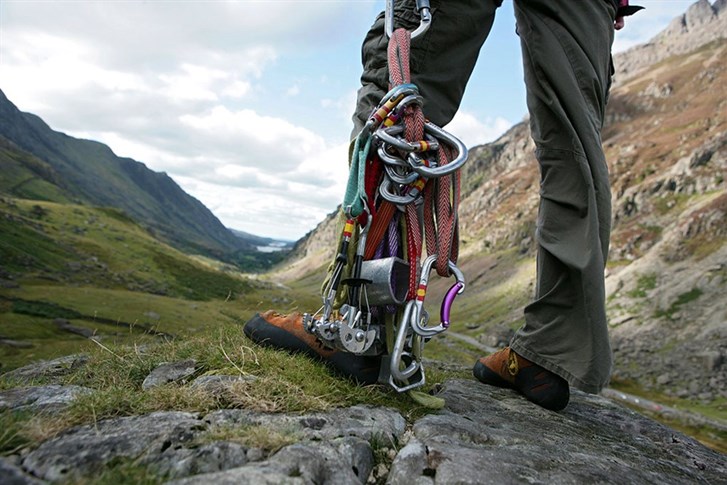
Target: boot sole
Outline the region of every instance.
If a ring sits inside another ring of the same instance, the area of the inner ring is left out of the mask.
[[[381,363],[381,356],[361,356],[345,352],[335,351],[327,357],[320,354],[304,341],[287,331],[269,323],[260,314],[256,314],[253,318],[246,323],[243,328],[244,334],[253,341],[261,345],[278,349],[282,349],[294,353],[301,353],[324,363],[337,374],[352,379],[361,385],[375,384],[378,380]]]

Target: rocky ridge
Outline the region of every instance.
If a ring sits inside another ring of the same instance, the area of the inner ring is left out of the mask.
[[[688,8],[685,13],[673,19],[666,29],[661,32],[647,43],[637,46],[615,56],[616,76],[616,82],[630,78],[646,68],[670,57],[691,52],[705,44],[721,38],[727,37],[727,2],[723,0],[717,0],[712,3],[707,0],[699,0]],[[648,8],[640,15],[648,15]]]
[[[91,479],[107,469],[127,462],[146,470],[146,481],[179,485],[214,483],[308,484],[313,483],[443,483],[614,483],[720,483],[727,472],[727,458],[690,438],[604,398],[574,391],[568,408],[556,414],[531,404],[510,390],[481,385],[473,380],[449,379],[434,392],[446,402],[444,409],[409,421],[396,409],[358,405],[326,411],[294,414],[256,412],[244,409],[222,409],[204,413],[165,411],[138,416],[116,417],[66,429],[29,450],[0,458],[3,484],[71,483]],[[190,365],[188,361],[155,369],[157,376],[166,368],[172,374]],[[1,391],[0,409],[18,409],[6,399],[9,391]],[[26,375],[40,375],[44,371],[32,366],[25,369]],[[43,409],[44,413],[58,412],[59,408]],[[216,384],[224,386],[227,379],[220,379]],[[257,432],[257,440],[245,439]],[[192,382],[165,385],[196,385]]]

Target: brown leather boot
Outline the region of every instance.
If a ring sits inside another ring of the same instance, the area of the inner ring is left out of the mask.
[[[304,329],[302,319],[302,314],[296,312],[286,315],[271,310],[261,314],[257,314],[244,325],[243,330],[248,338],[259,344],[289,351],[295,353],[299,352],[324,362],[336,373],[353,379],[363,385],[373,384],[377,382],[381,363],[381,356],[362,356],[325,347],[321,341]]]
[[[525,396],[530,401],[547,409],[558,411],[566,407],[569,400],[569,385],[565,379],[537,365],[515,353],[511,348],[507,347],[486,357],[480,358],[476,363],[473,370],[474,375],[480,382],[499,387],[508,387],[514,389]]]

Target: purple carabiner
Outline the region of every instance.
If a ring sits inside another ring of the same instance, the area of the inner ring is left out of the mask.
[[[441,323],[443,328],[448,328],[450,324],[450,314],[451,308],[455,298],[462,290],[465,284],[459,281],[450,288],[443,299],[440,311],[440,315]]]

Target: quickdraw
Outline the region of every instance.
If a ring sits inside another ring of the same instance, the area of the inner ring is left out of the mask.
[[[339,250],[323,294],[323,306],[314,314],[304,313],[304,327],[330,348],[361,355],[380,355],[388,353],[388,365],[382,365],[381,382],[387,382],[400,393],[425,384],[422,354],[424,341],[448,329],[453,299],[465,289],[464,276],[456,265],[458,250],[456,213],[459,200],[459,170],[467,159],[467,149],[461,141],[441,128],[425,120],[422,111],[424,101],[416,85],[410,83],[409,64],[409,43],[427,30],[431,21],[429,2],[425,0],[416,1],[421,25],[411,33],[403,29],[393,30],[393,0],[387,0],[385,27],[389,39],[389,70],[392,87],[375,108],[355,141],[343,210],[347,219],[340,240]],[[435,269],[441,277],[454,276],[455,282],[441,304],[439,325],[430,326],[424,302],[431,271]],[[336,307],[342,285],[346,287],[346,302]],[[420,264],[422,248],[425,241],[429,256]],[[354,257],[349,256],[349,247],[355,239],[357,245]],[[387,350],[387,333],[391,343]]]

